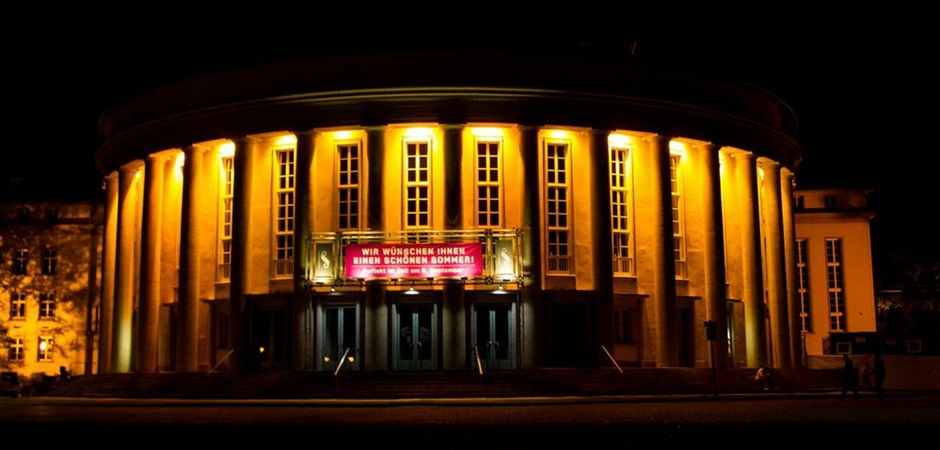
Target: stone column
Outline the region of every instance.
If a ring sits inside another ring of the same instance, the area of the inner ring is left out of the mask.
[[[390,311],[386,301],[386,288],[378,282],[369,282],[366,286],[365,302],[367,311],[365,315],[367,319],[365,338],[362,354],[365,358],[365,370],[391,370],[393,358],[391,345],[388,340],[394,338],[389,335],[392,319],[389,315]],[[367,171],[365,179],[366,203],[365,227],[370,231],[383,231],[385,226],[384,209],[385,193],[384,189],[385,153],[385,136],[387,128],[383,126],[367,127],[366,146],[366,165]]]
[[[111,356],[111,371],[117,373],[131,372],[132,356],[133,323],[134,303],[134,282],[137,275],[135,271],[135,250],[138,215],[138,191],[137,178],[140,166],[135,162],[120,167],[118,220],[115,261],[115,280]]]
[[[463,175],[463,137],[464,125],[443,125],[444,202],[444,230],[460,230],[463,226],[463,194],[462,189]],[[456,280],[447,280],[443,292],[444,327],[442,331],[444,368],[464,368],[468,362],[467,325],[465,312],[466,306],[465,285]]]
[[[741,230],[742,248],[742,287],[745,323],[747,366],[752,367],[759,367],[767,363],[767,349],[763,277],[761,228],[756,156],[750,153],[741,153],[736,156],[740,162],[737,166],[741,189],[741,210],[743,214]]]
[[[542,222],[540,213],[539,188],[523,189],[523,206],[522,219],[523,223],[522,300],[519,308],[520,368],[535,367],[541,364],[541,340],[544,324],[544,317],[542,293],[542,267],[541,263],[542,243],[540,239]],[[523,172],[522,179],[523,186],[540,187],[539,161],[541,150],[539,143],[538,128],[534,126],[521,126],[520,158]]]
[[[791,171],[784,169],[781,178],[781,211],[783,219],[784,251],[785,256],[788,318],[791,355],[791,367],[800,368],[804,366],[803,341],[800,316],[800,303],[798,295],[798,284],[796,268],[796,239],[794,211],[793,203],[794,199],[793,187],[794,183],[794,176]]]
[[[313,164],[316,134],[310,130],[295,133],[297,140],[295,182],[295,216],[294,239],[295,244],[293,266],[294,291],[292,313],[294,319],[292,327],[293,339],[291,365],[296,370],[312,370],[314,337],[312,333],[313,327],[308,326],[307,321],[312,319],[309,313],[311,306],[311,293],[307,285],[308,280],[312,278],[312,253],[310,236],[313,231],[313,201],[312,188]]]
[[[105,199],[104,229],[102,263],[101,306],[98,328],[98,373],[111,373],[111,357],[114,302],[116,270],[116,258],[119,198],[119,172],[112,172],[105,177],[106,186]]]
[[[723,368],[729,365],[727,333],[728,322],[727,317],[727,282],[725,268],[724,223],[722,212],[722,202],[720,160],[721,146],[710,144],[701,149],[706,162],[702,172],[703,190],[703,220],[705,255],[706,255],[705,266],[706,279],[705,292],[706,320],[716,321],[716,340],[710,345],[714,346],[715,367]]]
[[[196,146],[188,146],[184,149],[185,157],[181,225],[179,291],[178,305],[179,331],[177,342],[177,372],[198,372],[198,325],[200,301],[199,295],[200,273],[199,267],[200,245],[202,236],[201,229],[205,225],[200,222],[199,217],[203,207],[202,202],[203,197],[202,178],[204,149]]]
[[[146,159],[145,174],[144,203],[141,238],[140,302],[138,319],[137,366],[139,372],[153,372],[157,371],[158,351],[158,334],[160,299],[160,277],[163,210],[164,171],[168,158],[162,155],[152,154]]]
[[[761,166],[764,178],[763,187],[764,220],[766,227],[765,233],[766,239],[766,256],[768,300],[771,319],[771,344],[773,348],[773,366],[784,368],[790,367],[791,359],[788,310],[787,304],[786,258],[783,244],[784,236],[781,200],[782,198],[780,173],[781,169],[779,163],[766,160]]]
[[[679,365],[678,320],[675,280],[676,276],[672,222],[672,206],[669,143],[669,138],[662,136],[654,136],[649,138],[652,156],[649,169],[653,201],[651,205],[648,223],[650,229],[657,230],[658,238],[653,241],[654,247],[650,249],[651,263],[655,265],[652,297],[655,312],[656,360],[657,367],[674,367]]]
[[[248,137],[233,138],[235,149],[233,160],[233,207],[232,230],[232,257],[230,275],[230,308],[232,353],[230,357],[232,367],[241,370],[251,369],[250,330],[250,316],[244,295],[248,293],[250,278],[251,256],[250,252],[252,188],[252,169],[255,163],[254,150],[255,139]]]
[[[610,153],[608,141],[609,131],[596,129],[591,131],[591,162],[592,166],[594,199],[593,216],[594,265],[593,269],[596,295],[594,313],[598,343],[606,348],[612,355],[614,350],[613,314],[614,308],[613,295],[612,227],[611,208]],[[598,357],[602,366],[607,366],[611,364],[606,354],[598,347]]]
[[[368,171],[366,180],[367,184],[367,202],[366,225],[368,230],[373,231],[384,230],[384,177],[385,163],[384,159],[385,151],[385,139],[386,127],[367,127],[367,155]]]

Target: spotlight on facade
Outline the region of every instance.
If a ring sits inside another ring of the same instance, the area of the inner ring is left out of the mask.
[[[407,291],[403,292],[407,295],[417,295],[420,293],[416,290],[415,289],[413,285],[409,287]]]
[[[504,289],[503,285],[499,285],[497,289],[493,291],[494,294],[501,295],[505,294],[508,292]]]

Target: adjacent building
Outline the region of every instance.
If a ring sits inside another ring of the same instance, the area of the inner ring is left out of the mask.
[[[799,327],[803,336],[806,354],[867,353],[877,350],[872,336],[876,331],[875,290],[873,276],[871,222],[875,215],[868,202],[871,191],[867,189],[804,188],[797,190],[795,197],[796,235],[796,287],[799,309]]]
[[[0,191],[0,339],[4,344],[0,356],[0,366],[5,371],[16,371],[23,379],[58,374],[63,370],[74,374],[93,373],[96,369],[96,334],[98,321],[97,312],[100,289],[100,263],[103,222],[103,205],[98,196],[74,198],[74,189],[58,195],[38,194],[30,188],[29,178],[16,176],[5,178]]]

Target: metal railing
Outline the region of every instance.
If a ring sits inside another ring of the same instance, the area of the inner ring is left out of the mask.
[[[474,354],[479,375],[483,375],[483,370],[480,358],[478,349],[474,346],[473,345],[472,350]]]
[[[616,360],[606,348],[606,347],[602,345],[601,347],[602,349],[613,364],[616,369],[621,373],[623,373],[622,369],[619,365]]]
[[[224,362],[233,354],[235,350],[233,349],[232,349],[227,352],[225,356],[218,361],[207,373],[207,376],[212,373]]]
[[[335,370],[334,371],[334,376],[338,375],[342,367],[346,361],[350,350],[350,348],[347,348],[344,353]]]

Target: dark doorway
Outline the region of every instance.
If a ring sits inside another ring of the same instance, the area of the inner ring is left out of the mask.
[[[553,366],[562,367],[582,367],[590,365],[592,353],[590,347],[589,330],[588,323],[589,317],[588,308],[585,303],[553,303],[551,313],[551,360]]]

